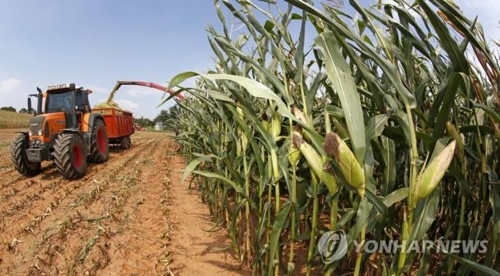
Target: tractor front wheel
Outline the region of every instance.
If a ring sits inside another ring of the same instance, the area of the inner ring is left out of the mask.
[[[26,150],[29,146],[29,139],[27,135],[21,134],[14,140],[11,146],[10,155],[11,153],[11,158],[17,171],[21,174],[28,177],[34,176],[41,172],[41,162],[31,162],[27,159]]]
[[[92,130],[90,152],[89,160],[95,163],[102,163],[107,161],[109,157],[109,145],[107,131],[105,124],[102,120],[95,120]]]
[[[88,165],[86,160],[87,154],[86,146],[82,137],[75,133],[62,133],[56,139],[54,147],[54,161],[58,171],[66,178],[71,180],[81,178],[85,173]]]

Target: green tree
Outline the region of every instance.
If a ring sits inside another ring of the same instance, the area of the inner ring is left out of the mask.
[[[169,111],[167,110],[162,110],[157,116],[154,120],[154,123],[162,123],[163,125],[167,125],[168,122],[167,122],[171,117],[171,115]]]
[[[171,107],[167,110],[162,110],[157,116],[154,120],[154,123],[162,123],[166,129],[170,130],[174,130],[175,121],[179,119],[180,117],[180,107],[177,105]]]
[[[1,106],[0,110],[4,110],[9,111],[16,112],[16,109],[14,107],[10,106],[6,107],[6,106],[2,107]]]
[[[150,127],[154,126],[154,122],[148,118],[144,118],[142,115],[141,118],[134,118],[135,123],[142,127]]]

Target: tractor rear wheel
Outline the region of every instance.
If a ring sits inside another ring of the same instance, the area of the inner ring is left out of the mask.
[[[120,140],[120,148],[123,149],[129,149],[131,146],[131,140],[130,136],[125,136],[127,137],[122,137]]]
[[[26,150],[29,146],[29,139],[27,135],[21,134],[14,140],[11,146],[10,155],[11,153],[11,158],[17,171],[21,174],[28,177],[37,175],[41,170],[41,162],[31,162],[27,159]]]
[[[58,171],[67,179],[77,179],[82,177],[85,173],[88,165],[86,160],[87,152],[85,143],[83,139],[79,134],[73,133],[61,133],[56,139],[54,147],[54,161]]]
[[[96,120],[93,125],[91,137],[90,153],[89,160],[95,163],[102,163],[107,161],[109,157],[109,145],[107,131],[105,124],[102,120]]]

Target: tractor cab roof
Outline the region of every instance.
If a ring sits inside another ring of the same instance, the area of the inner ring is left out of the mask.
[[[77,87],[74,83],[70,83],[68,84],[61,84],[49,85],[46,90],[48,94],[49,93],[57,93],[70,91],[74,90],[78,92],[81,91],[87,91],[85,92],[89,93],[93,92],[89,89],[85,89],[85,88],[81,86]]]
[[[49,93],[53,92],[55,93],[63,91],[72,90],[76,89],[75,88],[75,84],[73,83],[69,83],[71,84],[61,84],[49,85],[46,90]]]

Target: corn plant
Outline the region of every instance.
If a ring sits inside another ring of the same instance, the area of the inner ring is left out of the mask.
[[[214,3],[222,27],[208,27],[208,41],[213,50],[214,66],[205,73],[185,72],[172,78],[168,84],[190,95],[183,101],[178,101],[177,138],[188,161],[183,180],[191,174],[218,227],[227,227],[232,249],[243,266],[250,267],[256,275],[329,274],[352,273],[356,275],[449,274],[467,275],[471,273],[494,275],[500,270],[500,188],[498,178],[498,163],[500,135],[498,110],[500,103],[498,95],[499,71],[498,61],[477,19],[468,19],[457,5],[449,1],[436,0],[407,2],[402,0],[365,7],[355,0],[348,1],[356,16],[350,15],[346,8],[328,2],[287,0],[281,3],[219,0]],[[481,253],[415,252],[408,247],[413,241],[438,240],[488,240],[487,250]],[[345,230],[348,243],[345,257],[331,263],[323,262],[317,246],[319,238],[325,231]],[[403,245],[395,252],[366,252],[354,249],[368,239],[379,241],[401,241]],[[196,77],[196,87],[182,87],[185,79]]]

